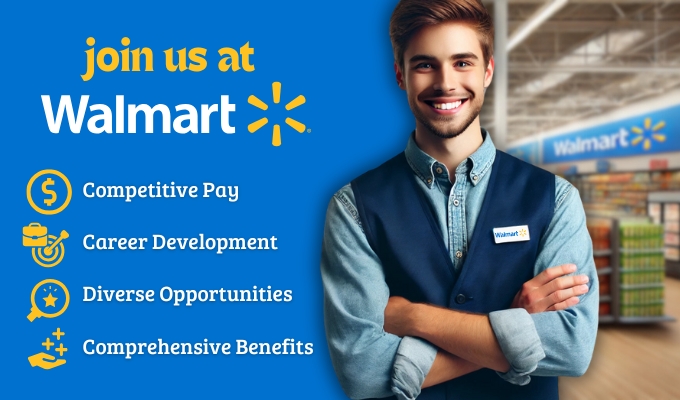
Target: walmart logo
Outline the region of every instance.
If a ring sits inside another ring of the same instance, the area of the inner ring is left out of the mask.
[[[636,126],[631,128],[631,131],[638,136],[631,140],[631,144],[635,146],[642,142],[644,151],[648,151],[651,147],[652,141],[663,142],[666,140],[666,135],[660,132],[658,132],[666,126],[664,121],[659,122],[652,127],[651,117],[644,120],[644,128],[640,128]]]
[[[299,95],[291,101],[285,105],[285,109],[289,111],[304,104],[307,101],[303,95]],[[255,132],[266,125],[269,122],[266,116],[248,125],[248,130],[251,134]],[[285,119],[285,123],[301,134],[304,132],[306,128],[304,124],[289,117]],[[280,125],[276,124],[273,126],[272,141],[272,145],[277,147],[281,145],[281,132]],[[252,94],[248,99],[248,103],[262,110],[266,111],[269,107],[267,104]],[[281,82],[273,82],[272,87],[273,101],[276,105],[280,103],[281,91]]]
[[[661,143],[666,141],[666,135],[659,131],[667,125],[663,120],[652,126],[652,121],[650,117],[644,119],[644,128],[633,126],[630,131],[624,128],[620,128],[618,132],[590,137],[584,137],[566,138],[561,140],[557,140],[553,142],[554,153],[555,157],[570,156],[593,152],[604,151],[613,151],[639,145],[641,142],[644,151],[650,150],[652,146],[652,142],[657,142]]]
[[[519,235],[519,236],[524,237],[526,237],[528,233],[526,229],[522,229],[518,231]]]

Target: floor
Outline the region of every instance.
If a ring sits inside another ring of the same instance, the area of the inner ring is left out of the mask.
[[[625,400],[630,399],[680,399],[680,280],[666,278],[665,295],[665,314],[675,317],[679,322],[664,323],[653,325],[604,325],[600,327],[592,362],[586,374],[578,378],[560,377],[560,396],[562,400],[609,399]]]

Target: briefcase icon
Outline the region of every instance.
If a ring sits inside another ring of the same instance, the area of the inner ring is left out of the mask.
[[[27,226],[23,227],[23,246],[28,247],[43,247],[47,246],[47,227],[42,226],[38,223],[31,223]]]

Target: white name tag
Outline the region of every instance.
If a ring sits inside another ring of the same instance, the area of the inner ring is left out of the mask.
[[[503,243],[511,242],[528,241],[530,240],[529,230],[527,225],[521,225],[523,226],[518,226],[495,228],[493,230],[494,239],[496,244]]]

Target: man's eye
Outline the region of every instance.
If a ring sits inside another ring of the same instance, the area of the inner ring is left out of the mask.
[[[432,68],[432,64],[428,63],[421,63],[416,66],[416,69],[430,69]]]
[[[454,65],[457,67],[466,67],[470,65],[468,62],[464,61],[459,61]]]

